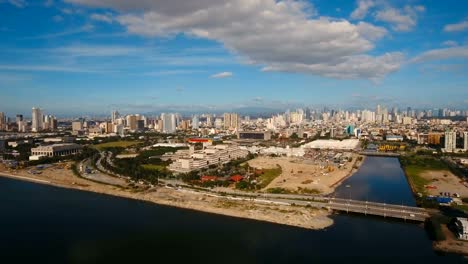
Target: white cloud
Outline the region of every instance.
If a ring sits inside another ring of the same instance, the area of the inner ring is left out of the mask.
[[[458,43],[456,41],[448,40],[446,42],[445,40],[442,44],[442,45],[451,47],[458,46]]]
[[[97,14],[95,13],[93,14],[89,17],[93,20],[99,21],[107,23],[112,23],[113,21],[113,19],[111,15],[103,14]]]
[[[451,59],[468,59],[468,46],[462,46],[458,47],[454,47],[438,49],[435,49],[427,51],[412,59],[411,62],[416,62],[416,63],[428,61],[437,61]]]
[[[47,0],[44,2],[44,6],[49,7],[51,7],[54,3],[54,1],[52,0]]]
[[[90,69],[85,69],[81,67],[72,67],[57,65],[0,65],[0,70],[13,71],[17,71],[40,72],[56,72],[79,73],[104,73],[105,71]]]
[[[386,22],[392,25],[393,30],[398,31],[409,31],[416,26],[419,13],[424,12],[426,7],[422,6],[411,6],[407,5],[402,9],[398,9],[391,7],[380,10],[376,12],[375,17],[376,20]]]
[[[17,6],[15,7],[21,8],[25,7],[27,4],[25,0],[8,0],[6,1],[12,5]]]
[[[96,7],[110,8],[122,13],[115,16],[115,20],[125,27],[129,33],[152,37],[167,37],[182,33],[194,37],[208,39],[222,43],[227,49],[250,63],[270,69],[288,70],[288,65],[302,65],[301,72],[324,76],[340,76],[339,68],[344,76],[352,76],[352,78],[368,78],[381,77],[399,68],[400,53],[392,53],[377,57],[365,55],[375,47],[373,42],[386,34],[386,30],[366,23],[353,24],[347,21],[321,17],[317,19],[312,5],[305,1],[245,0],[200,0],[196,1],[174,0],[136,0],[132,1],[120,0],[65,0],[68,2]],[[380,65],[376,63],[391,63],[388,65]],[[393,57],[390,61],[387,57]],[[373,67],[368,67],[371,63]]]
[[[371,0],[359,0],[357,1],[358,7],[350,14],[351,19],[364,19],[367,14],[370,8],[374,7],[376,5],[375,1]]]
[[[223,78],[232,77],[233,75],[233,73],[231,72],[220,72],[222,73],[218,73],[211,76],[211,78]]]
[[[444,31],[449,32],[453,32],[464,31],[468,29],[468,20],[467,20],[454,24],[449,24],[444,27]]]

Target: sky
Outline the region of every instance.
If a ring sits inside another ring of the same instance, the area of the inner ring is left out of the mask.
[[[402,107],[427,108],[442,107],[468,109],[468,1],[462,0],[305,0],[301,1],[285,0],[78,0],[0,0],[0,111],[12,115],[19,113],[28,114],[33,106],[42,108],[50,114],[69,115],[109,113],[113,108],[125,113],[138,113],[172,111],[215,111],[243,109],[284,109],[298,107],[374,108],[377,104]]]

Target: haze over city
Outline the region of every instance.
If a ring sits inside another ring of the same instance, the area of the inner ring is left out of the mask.
[[[395,106],[463,108],[467,106],[466,76],[468,51],[466,34],[468,26],[466,1],[387,1],[383,0],[343,1],[277,1],[270,0],[242,1],[185,1],[125,1],[86,0],[44,1],[3,0],[0,4],[1,21],[0,34],[0,77],[2,110],[9,112],[29,112],[31,106],[38,106],[60,115],[99,114],[108,113],[117,106],[124,112],[151,112],[171,108],[175,111],[235,110],[239,108],[284,109],[297,106],[374,107],[378,103]]]

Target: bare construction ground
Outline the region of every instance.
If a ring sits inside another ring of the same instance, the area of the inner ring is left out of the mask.
[[[454,193],[458,193],[462,197],[468,197],[468,188],[462,183],[460,178],[459,178],[451,172],[446,170],[436,170],[432,171],[425,171],[421,173],[421,177],[430,181],[430,185],[438,188],[434,189],[427,189],[427,192],[431,195],[440,195],[440,192],[444,193],[449,192],[453,195]]]
[[[315,164],[309,160],[290,157],[259,157],[248,162],[250,166],[259,169],[268,169],[275,168],[278,164],[282,169],[282,174],[273,180],[264,190],[272,188],[283,188],[294,192],[298,192],[313,193],[316,191],[322,194],[327,194],[332,193],[337,185],[346,178],[354,173],[353,166],[359,166],[361,162],[357,161],[358,154],[353,154],[352,158],[352,162],[348,162],[344,167],[340,168],[333,165],[321,165]]]

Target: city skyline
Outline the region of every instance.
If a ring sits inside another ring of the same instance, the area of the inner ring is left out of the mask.
[[[468,108],[467,76],[463,74],[467,69],[466,59],[468,55],[466,10],[468,3],[461,1],[387,1],[383,0],[333,1],[248,1],[198,1],[192,5],[170,4],[174,1],[132,1],[131,7],[123,1],[76,0],[54,1],[22,1],[0,1],[1,19],[0,82],[2,111],[10,113],[27,113],[32,106],[47,108],[47,111],[67,115],[107,113],[116,108],[126,112],[160,112],[165,110],[185,112],[232,111],[242,108],[286,109],[296,107],[331,105],[338,108],[368,108],[380,103],[389,106],[427,108]],[[255,24],[259,27],[248,28],[243,23]],[[280,25],[294,25],[291,29]],[[208,17],[196,16],[207,13]],[[215,16],[223,12],[223,17]]]

